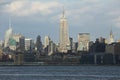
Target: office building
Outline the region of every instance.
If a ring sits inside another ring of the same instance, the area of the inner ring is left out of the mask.
[[[79,33],[78,36],[78,46],[77,50],[80,51],[88,51],[89,49],[90,36],[90,34],[88,33]]]
[[[44,43],[44,47],[45,49],[48,45],[49,47],[50,41],[51,40],[49,36],[45,36]]]
[[[73,47],[73,38],[70,37],[69,39],[70,41],[70,49],[69,49],[72,53]]]
[[[29,38],[26,38],[25,41],[25,50],[28,51],[32,51],[34,47],[34,43],[33,39]]]
[[[67,52],[70,47],[69,37],[68,32],[68,27],[67,18],[66,20],[64,9],[63,12],[62,16],[60,20],[60,46],[59,51],[62,52],[67,53]]]
[[[56,52],[57,48],[56,50],[56,46],[54,42],[52,41],[50,41],[49,50],[48,54],[49,56]]]

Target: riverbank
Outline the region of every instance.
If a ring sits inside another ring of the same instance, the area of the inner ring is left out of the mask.
[[[79,64],[78,62],[78,64],[64,63],[50,64],[51,63],[47,64],[49,63],[39,62],[25,62],[24,64],[18,65],[17,65],[12,62],[0,62],[0,66],[120,66],[120,64]]]

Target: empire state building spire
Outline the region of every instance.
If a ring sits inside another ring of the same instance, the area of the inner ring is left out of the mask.
[[[63,7],[63,12],[62,17],[65,18],[65,14],[64,5]]]

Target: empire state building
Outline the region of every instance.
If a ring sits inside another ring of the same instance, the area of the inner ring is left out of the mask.
[[[61,16],[60,23],[60,52],[68,53],[66,52],[68,51],[70,46],[69,47],[70,44],[68,32],[68,26],[67,19],[66,19],[64,10],[63,8],[62,18]]]

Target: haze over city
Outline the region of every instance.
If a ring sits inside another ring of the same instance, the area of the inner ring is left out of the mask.
[[[107,38],[109,37],[109,33],[112,28],[115,40],[119,40],[120,38],[119,33],[120,35],[120,9],[119,11],[120,5],[120,1],[118,0],[34,0],[0,0],[0,40],[4,40],[5,31],[8,29],[9,25],[9,18],[11,18],[12,24],[12,26],[14,33],[20,33],[24,35],[26,36],[24,37],[30,37],[34,39],[36,39],[37,35],[40,35],[43,40],[45,35],[49,35],[53,41],[58,42],[59,42],[59,34],[60,18],[62,14],[63,9],[62,8],[63,5],[65,9],[65,14],[68,22],[69,32],[69,36],[73,38],[76,42],[78,33],[90,33],[91,40],[95,40],[98,37],[102,37],[100,36]]]

